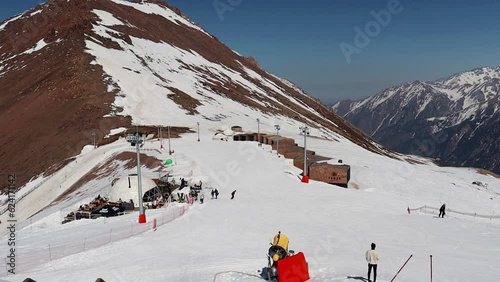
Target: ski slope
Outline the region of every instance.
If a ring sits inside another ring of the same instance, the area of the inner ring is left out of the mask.
[[[172,158],[175,164],[169,168],[176,178],[184,177],[193,183],[202,180],[205,188],[215,187],[220,191],[219,199],[210,199],[210,189],[205,189],[205,204],[197,202],[152,231],[152,219],[162,220],[183,206],[174,204],[163,210],[147,211],[148,224],[137,224],[137,213],[109,219],[83,220],[61,225],[61,219],[69,210],[110,189],[106,180],[84,186],[80,194],[42,211],[25,223],[25,228],[16,233],[18,254],[27,254],[19,258],[18,275],[6,275],[5,269],[0,270],[0,280],[21,281],[28,277],[40,281],[95,281],[99,276],[106,281],[259,281],[259,270],[268,265],[266,256],[270,240],[279,230],[290,238],[290,249],[303,252],[309,264],[311,281],[361,281],[352,277],[366,277],[367,270],[364,253],[374,241],[381,256],[377,281],[390,281],[408,257],[414,255],[395,281],[421,282],[430,280],[429,256],[433,255],[433,281],[497,281],[500,277],[497,266],[500,255],[500,219],[483,219],[451,214],[443,220],[431,214],[408,214],[406,209],[425,205],[439,207],[443,202],[452,210],[482,214],[500,214],[500,179],[480,174],[471,169],[438,167],[431,164],[411,164],[371,153],[343,139],[332,141],[312,136],[307,141],[308,149],[351,165],[351,180],[359,189],[346,189],[314,181],[307,184],[301,183],[298,175],[301,171],[266,145],[258,147],[256,142],[212,141],[213,129],[208,128],[201,131],[201,142],[196,142],[197,134],[192,132],[172,141],[173,155],[156,150],[161,146],[156,139],[146,142],[141,152],[163,159]],[[85,162],[72,163],[74,170],[102,163],[107,147],[112,152],[134,150],[126,142],[121,140],[94,150],[86,150],[76,159],[85,158]],[[48,244],[66,246],[71,252],[63,257],[48,253]],[[303,137],[289,129],[282,133],[302,145]],[[44,202],[43,195],[37,194],[36,199],[28,195],[22,200],[27,203]],[[1,239],[0,252],[7,253],[6,234]],[[488,184],[487,189],[472,185],[473,180]],[[144,175],[151,178],[156,176],[154,171],[144,169]],[[86,240],[99,243],[82,247]],[[237,190],[234,200],[230,200],[230,192]],[[134,235],[126,235],[126,230],[135,229]],[[263,127],[261,132],[272,132],[270,128]],[[121,173],[135,173],[135,168]]]

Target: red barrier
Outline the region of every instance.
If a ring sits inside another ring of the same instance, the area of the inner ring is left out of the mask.
[[[277,264],[278,276],[279,282],[301,282],[306,281],[310,278],[308,270],[308,266],[303,253],[301,251],[295,255],[287,257],[278,261]]]

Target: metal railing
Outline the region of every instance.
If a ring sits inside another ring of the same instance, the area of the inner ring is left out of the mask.
[[[27,235],[23,245],[16,246],[16,273],[22,273],[45,263],[81,252],[96,248],[149,231],[156,230],[156,228],[181,217],[190,208],[189,204],[180,205],[176,204],[160,209],[164,211],[153,214],[148,217],[148,223],[144,224],[139,224],[135,221],[121,221],[113,224],[109,224],[112,219],[102,219],[103,225],[97,225],[92,222],[94,229],[86,229],[86,232],[77,232],[69,233],[63,229],[54,233],[65,232],[58,234],[52,234],[54,239],[47,240],[47,236],[44,236],[39,244],[25,242],[28,240],[41,240],[36,238],[29,239],[30,226],[18,232],[18,236],[23,236],[23,230]],[[5,266],[1,272],[0,277],[7,275],[7,262],[5,259]],[[92,219],[80,219],[83,220],[94,220]]]

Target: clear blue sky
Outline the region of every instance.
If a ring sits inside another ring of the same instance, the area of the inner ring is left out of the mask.
[[[348,98],[357,99],[372,95],[387,87],[407,81],[420,80],[434,80],[462,71],[482,66],[500,66],[500,0],[400,0],[400,6],[391,9],[387,6],[397,0],[310,0],[306,1],[292,0],[170,0],[169,3],[177,7],[228,46],[243,55],[255,57],[263,68],[277,75],[287,78],[326,103]],[[21,1],[0,1],[0,21],[5,19],[44,1],[25,0]],[[381,26],[371,14],[382,10],[391,12],[391,20]],[[354,40],[357,27],[365,33],[367,25],[370,33],[368,43]],[[356,53],[351,53],[349,63],[340,46],[356,48]]]

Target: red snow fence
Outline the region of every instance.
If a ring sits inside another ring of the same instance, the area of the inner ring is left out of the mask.
[[[289,256],[278,261],[277,262],[277,266],[278,272],[279,282],[301,282],[309,280],[310,276],[308,270],[308,265],[302,252],[300,252],[292,256]]]

